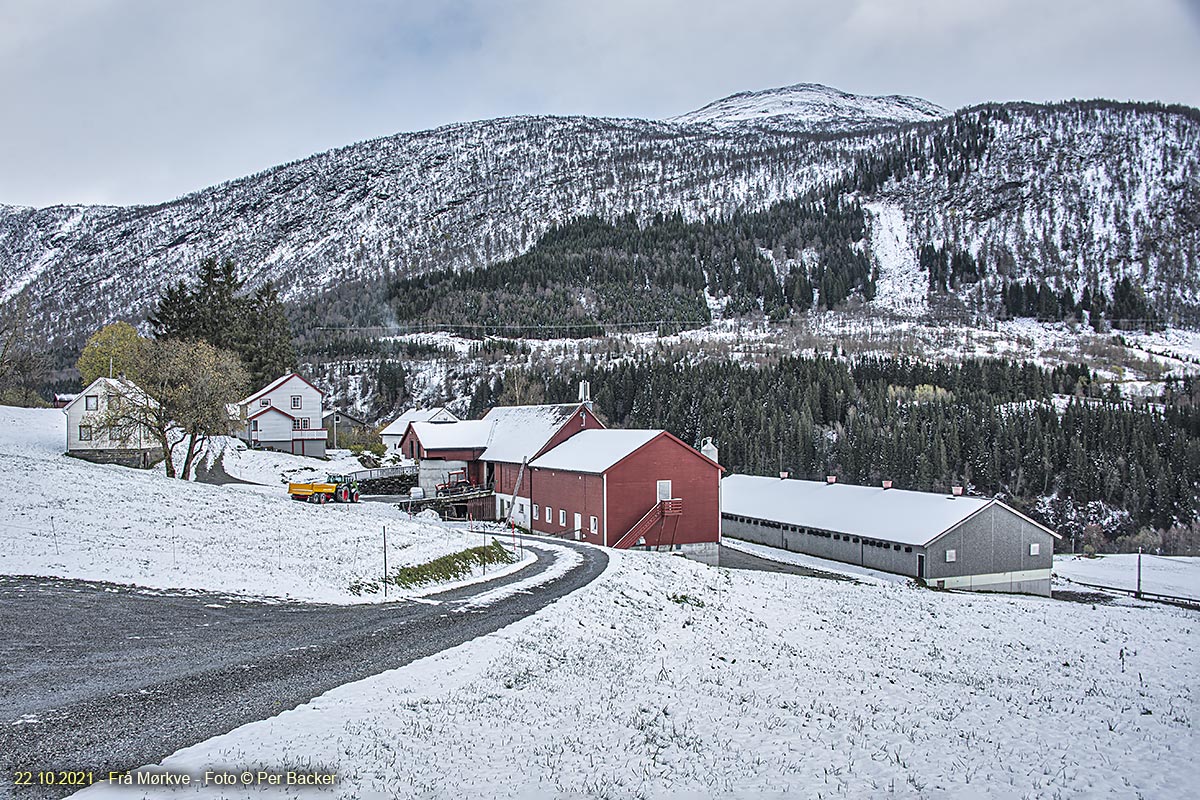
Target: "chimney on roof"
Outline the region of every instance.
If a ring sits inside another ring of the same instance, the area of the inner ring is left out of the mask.
[[[837,482],[837,477],[834,475],[826,475],[826,483],[831,486]]]
[[[719,463],[718,458],[719,453],[717,447],[713,441],[712,437],[706,437],[702,439],[700,450],[701,454],[708,458],[715,463]]]
[[[579,394],[578,401],[589,409],[592,407],[592,401],[590,395],[590,383],[585,380],[581,380],[579,384]]]
[[[962,496],[964,491],[964,487],[960,486],[952,486],[951,489],[952,493],[952,497],[958,497]]]
[[[885,490],[891,489],[894,483],[890,480],[883,480],[882,483],[882,488]]]

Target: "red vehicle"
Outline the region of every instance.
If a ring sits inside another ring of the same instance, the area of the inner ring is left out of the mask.
[[[468,477],[465,469],[450,472],[446,481],[437,485],[436,490],[438,496],[458,494],[468,492],[475,488],[473,484]]]

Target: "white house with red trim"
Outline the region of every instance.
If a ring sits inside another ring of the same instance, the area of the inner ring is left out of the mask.
[[[252,447],[315,457],[325,457],[327,432],[322,426],[324,393],[305,378],[294,372],[280,378],[240,402],[240,418],[243,424],[239,436]]]
[[[410,409],[406,411],[380,431],[380,436],[387,451],[398,451],[402,440],[411,422],[458,422],[458,417],[444,407]]]

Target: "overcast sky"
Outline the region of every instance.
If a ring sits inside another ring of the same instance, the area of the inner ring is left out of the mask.
[[[260,0],[0,0],[0,203],[40,206],[61,203],[151,203],[354,141],[465,120],[534,113],[664,117],[682,113],[734,92],[815,81],[860,94],[914,94],[952,109],[987,100],[1048,100],[1101,97],[1200,104],[1200,0],[511,0]]]

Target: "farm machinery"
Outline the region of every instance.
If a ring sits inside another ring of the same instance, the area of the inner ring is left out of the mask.
[[[470,492],[476,488],[469,478],[465,469],[451,471],[444,482],[436,485],[436,495],[439,497]]]
[[[358,503],[360,496],[358,482],[351,475],[329,474],[325,482],[293,483],[288,483],[288,492],[294,500],[320,504],[324,504],[328,502],[351,503]]]

